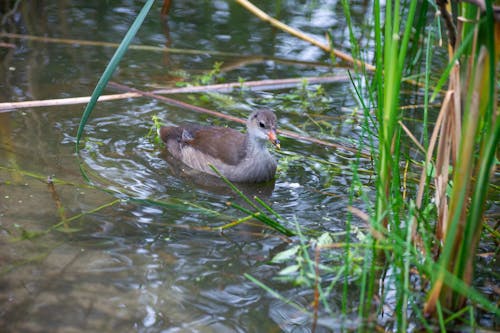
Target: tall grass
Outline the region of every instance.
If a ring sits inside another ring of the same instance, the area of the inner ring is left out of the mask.
[[[360,306],[358,314],[366,323],[374,312],[380,312],[385,300],[386,295],[376,295],[385,282],[379,283],[384,274],[382,267],[386,267],[386,260],[390,259],[393,265],[388,271],[397,271],[403,274],[393,274],[387,279],[393,279],[396,293],[395,311],[398,331],[405,331],[407,323],[407,308],[409,272],[408,250],[402,246],[400,250],[392,253],[380,249],[387,243],[387,237],[393,237],[399,240],[408,240],[411,228],[401,228],[401,212],[404,206],[404,200],[400,190],[400,145],[401,129],[397,124],[402,115],[399,107],[401,83],[405,66],[405,58],[408,47],[416,11],[416,1],[411,1],[408,12],[404,13],[399,2],[386,2],[385,13],[382,13],[380,1],[374,1],[373,9],[376,69],[368,99],[375,102],[377,131],[366,130],[367,134],[375,133],[376,137],[366,140],[370,142],[378,142],[378,149],[372,149],[376,153],[376,197],[375,206],[369,219],[370,226],[376,236],[367,238],[371,245],[367,247],[361,280]],[[370,114],[366,104],[361,104],[365,109],[365,117]],[[381,299],[377,307],[373,300],[377,298]],[[403,15],[406,15],[405,25],[401,24]],[[372,122],[364,121],[365,125]],[[356,39],[351,37],[351,41]]]
[[[408,308],[419,304],[418,314],[436,316],[439,325],[443,328],[448,324],[445,313],[452,314],[465,308],[467,299],[473,299],[498,315],[498,309],[468,286],[472,281],[477,247],[481,234],[485,204],[499,137],[499,122],[496,109],[495,76],[494,22],[491,2],[487,2],[486,14],[481,15],[472,4],[460,4],[460,13],[468,21],[463,25],[459,22],[459,32],[456,45],[449,45],[450,63],[442,72],[438,87],[448,81],[448,91],[443,93],[443,105],[431,140],[425,134],[422,142],[416,142],[427,150],[420,161],[405,161],[423,165],[422,179],[416,192],[407,196],[401,191],[403,178],[401,171],[403,154],[401,150],[402,130],[400,121],[404,116],[399,104],[403,74],[412,62],[407,53],[413,35],[427,36],[424,88],[426,105],[428,105],[431,83],[429,73],[436,70],[430,66],[430,50],[437,39],[428,23],[422,25],[422,13],[417,12],[417,1],[409,1],[403,4],[398,1],[387,1],[383,13],[379,1],[375,0],[373,8],[376,71],[373,77],[372,99],[377,101],[376,109],[378,152],[374,157],[376,164],[376,195],[374,212],[369,219],[374,235],[371,239],[372,250],[364,267],[361,281],[360,316],[367,321],[373,311],[380,311],[387,296],[383,288],[389,284],[395,289],[393,299],[395,330],[406,331],[408,327]],[[416,268],[416,273],[424,284],[429,276],[430,287],[425,305],[418,303],[418,294],[410,292],[410,268]],[[435,215],[427,213],[431,197],[436,204]],[[428,181],[428,166],[435,170],[432,183]],[[454,28],[453,22],[445,22],[448,29]],[[448,35],[456,35],[457,31],[448,31]],[[392,251],[378,250],[388,246]],[[430,219],[432,228],[425,227]],[[428,198],[422,206],[422,197]],[[427,113],[423,125],[427,126]],[[444,6],[439,10],[451,10]]]
[[[458,54],[462,60],[462,69],[454,64],[455,69],[450,77],[450,86],[455,89],[447,91],[455,97],[443,110],[449,113],[462,109],[462,114],[458,114],[459,119],[453,123],[457,137],[455,156],[443,157],[451,160],[453,185],[449,198],[448,210],[443,210],[440,221],[446,221],[441,227],[440,239],[443,245],[440,249],[439,271],[431,277],[433,285],[425,310],[428,314],[434,312],[438,299],[446,308],[456,311],[464,307],[467,297],[445,282],[445,271],[451,272],[459,279],[468,285],[472,282],[476,252],[482,231],[487,192],[495,159],[495,155],[500,135],[500,120],[497,115],[497,104],[495,87],[496,61],[494,39],[492,2],[487,2],[486,15],[480,15],[477,7],[467,4],[460,5],[461,15],[468,20],[458,26],[463,34],[457,42],[464,54]]]

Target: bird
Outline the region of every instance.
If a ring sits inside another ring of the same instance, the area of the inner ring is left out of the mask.
[[[266,182],[275,178],[277,163],[275,159],[269,151],[266,144],[268,140],[278,149],[280,149],[280,142],[277,136],[277,119],[275,113],[268,109],[260,109],[252,112],[246,122],[247,132],[244,134],[234,129],[226,127],[208,126],[193,124],[186,124],[179,126],[162,126],[158,131],[160,137],[165,144],[168,151],[173,157],[193,169],[212,175],[218,176],[210,166],[215,167],[224,177],[233,182],[250,183]]]

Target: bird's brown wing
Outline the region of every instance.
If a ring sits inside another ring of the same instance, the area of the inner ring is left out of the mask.
[[[246,136],[239,132],[230,128],[203,126],[183,126],[183,129],[191,135],[192,139],[184,140],[185,144],[190,146],[198,151],[216,158],[229,165],[237,165],[246,155],[246,145],[245,138]]]
[[[178,127],[174,126],[161,127],[160,132],[160,137],[166,144],[173,155],[179,157],[181,151],[184,147],[189,146],[201,153],[206,154],[221,160],[224,164],[234,165],[238,164],[246,155],[246,136],[239,132],[230,128],[220,127],[203,126],[194,124],[186,124]]]

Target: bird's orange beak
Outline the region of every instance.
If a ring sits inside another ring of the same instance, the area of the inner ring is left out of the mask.
[[[272,144],[278,149],[280,149],[280,142],[278,138],[277,137],[276,130],[272,129],[268,132],[268,137]]]

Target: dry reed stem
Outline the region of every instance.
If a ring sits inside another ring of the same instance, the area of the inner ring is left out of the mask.
[[[417,147],[419,149],[424,153],[426,152],[425,148],[422,146],[411,132],[404,124],[401,120],[397,121],[404,131],[414,143]]]
[[[370,218],[368,214],[362,211],[358,208],[353,206],[348,206],[347,209],[348,211],[359,218],[367,224],[367,228],[371,234],[373,238],[379,241],[381,241],[385,239],[386,238],[383,233],[382,233],[374,228],[373,227],[370,223]]]
[[[126,85],[120,85],[122,89],[126,89],[131,92],[135,92],[164,102],[168,104],[183,108],[189,109],[193,111],[210,115],[216,117],[228,120],[242,124],[246,124],[246,120],[219,112],[187,103],[174,99],[166,97],[149,92],[141,91],[137,89],[125,86]],[[313,137],[301,135],[291,131],[279,129],[278,133],[295,139],[307,141],[312,143],[316,143],[326,147],[344,150],[359,154],[363,157],[369,158],[371,154],[359,151],[354,148],[331,142],[324,141]]]
[[[419,184],[419,190],[417,194],[417,207],[421,209],[422,198],[423,200],[423,194],[425,187],[425,183],[427,176],[427,167],[432,161],[432,157],[434,149],[439,138],[440,129],[441,129],[443,121],[447,113],[448,107],[449,104],[454,95],[454,91],[448,91],[445,96],[442,105],[440,112],[433,131],[427,152],[426,157],[425,165],[423,169],[422,168],[421,180]]]
[[[408,171],[410,163],[410,162],[407,158],[405,165],[403,176],[403,185],[402,183],[403,188],[402,190],[403,202],[406,202],[407,196],[407,187]]]
[[[8,43],[0,42],[0,48],[9,48],[14,49],[17,47],[14,44],[10,43]]]
[[[430,139],[429,146],[427,150],[426,157],[421,173],[416,200],[416,205],[417,209],[421,209],[423,197],[427,176],[427,172],[428,166],[432,161],[433,152],[436,144],[443,119],[445,117],[447,108],[446,107],[453,95],[454,92],[448,91],[445,96],[441,109],[438,115],[433,132]],[[414,244],[423,252],[422,239],[417,233],[417,223],[412,223],[412,239]]]
[[[316,246],[315,251],[315,258],[314,263],[315,271],[314,290],[313,309],[313,320],[311,328],[311,333],[315,333],[316,331],[317,324],[318,320],[319,306],[320,298],[319,288],[320,282],[320,268],[319,270],[320,262],[320,250],[321,250],[319,246]]]
[[[463,127],[458,130],[456,128],[460,122],[454,118],[462,112],[456,110],[461,104],[455,105],[456,97],[450,105],[449,110],[450,117],[446,131],[443,135],[449,134],[453,137],[456,132],[462,133],[460,137],[453,138],[459,142],[460,151],[452,153],[454,143],[446,142],[446,147],[442,149],[447,155],[442,156],[443,161],[439,161],[440,157],[438,153],[438,162],[444,165],[448,165],[452,155],[459,157],[453,161],[453,186],[449,204],[446,211],[442,212],[439,205],[438,223],[442,222],[442,230],[441,241],[450,241],[452,245],[443,243],[443,246],[451,246],[450,256],[443,264],[447,265],[445,269],[453,273],[460,264],[457,260],[461,249],[465,246],[476,247],[479,240],[480,233],[474,233],[472,244],[463,244],[466,228],[468,203],[472,195],[471,191],[474,180],[473,174],[475,161],[474,153],[477,134],[480,124],[480,98],[483,91],[481,88],[484,80],[483,71],[487,56],[487,50],[482,48],[477,61],[477,65],[474,69],[468,68],[468,73],[474,70],[473,80],[467,80],[466,84],[473,82],[474,86],[470,97],[469,106],[465,115]],[[424,314],[435,314],[436,304],[439,298],[445,307],[454,310],[464,308],[466,297],[455,291],[449,286],[444,283],[444,274],[440,273],[431,290],[427,301],[424,307]],[[473,255],[467,258],[466,263],[462,270],[457,272],[465,284],[470,285],[473,273]],[[450,88],[455,88],[459,91],[461,83],[458,64],[453,70],[450,76]],[[448,222],[456,223],[453,238],[448,240],[447,233],[449,228]],[[442,187],[448,185],[443,181]],[[442,194],[446,199],[446,193]],[[457,96],[457,91],[453,93]],[[439,166],[436,171],[440,171]]]
[[[460,249],[464,246],[463,242],[466,237],[468,202],[473,196],[472,190],[475,180],[475,170],[480,164],[477,158],[475,158],[475,139],[480,131],[481,121],[485,116],[481,113],[480,103],[483,96],[488,94],[488,90],[483,89],[483,85],[485,81],[485,70],[487,61],[489,54],[487,48],[482,46],[479,51],[474,73],[474,88],[472,93],[470,107],[468,110],[467,119],[464,125],[466,133],[461,144],[461,149],[460,156],[461,160],[460,169],[455,171],[459,176],[458,178],[465,183],[459,185],[465,189],[465,199],[462,205],[456,233],[453,239],[453,249],[451,259],[448,267],[450,271],[456,271],[456,267],[460,267]],[[473,274],[473,266],[475,250],[480,238],[481,222],[476,222],[479,226],[479,230],[473,233],[471,243],[464,245],[471,248],[463,269],[458,271],[458,277],[462,279],[467,285],[471,285]],[[440,296],[448,301],[447,305],[454,309],[462,309],[465,305],[466,297],[460,294],[457,295],[451,288],[446,288],[444,293]],[[453,200],[450,205],[450,211],[447,213],[451,216],[458,211],[452,207],[454,202],[459,200]],[[454,177],[454,186],[458,185],[457,177]]]
[[[451,106],[454,102],[455,98],[455,91],[450,89],[446,94],[432,135],[426,159],[426,163],[422,172],[421,180],[417,197],[417,207],[420,208],[423,193],[427,170],[427,166],[430,162],[436,141],[439,141],[437,151],[435,174],[434,182],[436,187],[435,198],[435,202],[438,212],[436,230],[436,237],[442,244],[443,238],[443,225],[447,225],[448,215],[448,205],[446,195],[446,189],[448,182],[448,169],[449,155],[444,156],[445,150],[442,145],[446,145],[446,140],[443,140],[443,136],[447,134],[446,125],[450,123],[449,119]],[[436,305],[443,287],[444,280],[440,277],[434,284],[432,289],[424,306],[424,313],[428,314],[435,313]],[[437,257],[441,244],[436,244],[434,251],[434,256]],[[415,239],[422,239],[416,233],[416,229],[412,230]],[[446,165],[445,173],[443,174],[443,169],[438,168],[438,162],[442,167]]]
[[[252,91],[264,90],[281,89],[299,86],[305,81],[309,84],[314,84],[340,82],[349,80],[348,76],[330,76],[326,77],[311,77],[268,80],[250,81],[243,83],[238,82],[201,86],[161,89],[150,91],[154,94],[171,94],[194,93],[219,92],[229,92],[235,89],[248,89]],[[16,102],[8,102],[0,103],[0,113],[13,111],[17,109],[26,108],[83,104],[90,102],[90,96],[84,97],[79,97]],[[119,94],[101,95],[98,100],[99,102],[139,97],[143,96],[143,93],[133,92]],[[109,86],[120,85],[110,82]]]
[[[279,63],[312,66],[331,67],[331,65],[319,62],[315,62],[282,58],[262,55],[243,55],[239,53],[223,52],[219,51],[187,49],[171,48],[163,46],[145,45],[139,45],[131,44],[128,48],[132,50],[159,52],[174,54],[201,55],[209,55],[222,57],[239,58],[244,59],[242,63],[246,64],[267,61],[271,60]],[[42,36],[29,35],[0,32],[0,37],[4,37],[14,39],[21,39],[47,43],[54,43],[85,46],[97,46],[114,48],[118,48],[119,43],[108,42],[87,40],[57,38]],[[8,43],[3,45],[7,47],[16,48],[15,44],[8,44]],[[234,65],[237,66],[241,66],[241,62],[240,65]]]
[[[162,15],[167,16],[169,14],[172,2],[171,0],[164,0],[163,3],[162,7],[161,12]]]
[[[90,96],[86,96],[84,97],[80,97],[66,98],[56,99],[36,100],[32,101],[12,102],[8,102],[0,103],[0,113],[16,111],[18,109],[39,107],[56,106],[83,104],[90,102]],[[141,95],[137,93],[125,93],[123,94],[101,95],[98,100],[99,102],[123,99],[136,97],[140,97]]]
[[[326,52],[332,53],[337,57],[345,61],[358,66],[363,67],[371,71],[375,71],[375,66],[366,63],[355,59],[349,55],[345,53],[338,50],[334,49],[328,45],[322,43],[313,38],[308,36],[302,32],[285,24],[280,21],[275,19],[254,5],[250,2],[246,0],[236,0],[237,4],[238,3],[251,12],[256,16],[262,20],[269,23],[273,26],[305,41],[320,48]]]
[[[437,209],[438,209],[436,231],[436,238],[442,243],[448,227],[448,204],[446,192],[449,181],[449,171],[450,165],[456,165],[456,158],[458,143],[460,136],[456,136],[462,129],[457,129],[459,122],[456,111],[460,109],[461,100],[460,93],[460,80],[459,65],[456,63],[450,74],[450,85],[449,90],[452,94],[450,99],[446,100],[446,103],[443,102],[443,108],[445,111],[445,116],[440,127],[440,134],[437,148],[436,165],[436,173],[434,181],[436,189],[435,198]],[[435,254],[437,255],[438,246],[437,244]]]
[[[88,46],[97,46],[118,48],[119,43],[73,39],[58,38],[41,36],[27,35],[3,32],[0,32],[0,37],[5,37],[15,39],[22,39],[48,43],[54,43],[75,45]],[[213,51],[205,50],[183,49],[170,48],[162,46],[144,45],[136,45],[132,44],[127,48],[133,50],[151,51],[180,54],[192,54],[197,55],[202,54],[206,55],[207,54],[218,56],[228,56],[232,57],[237,56],[241,56],[241,54],[226,52]]]
[[[359,218],[366,223],[369,224],[370,218],[368,214],[362,211],[358,208],[353,206],[348,206],[347,209],[348,211]]]

